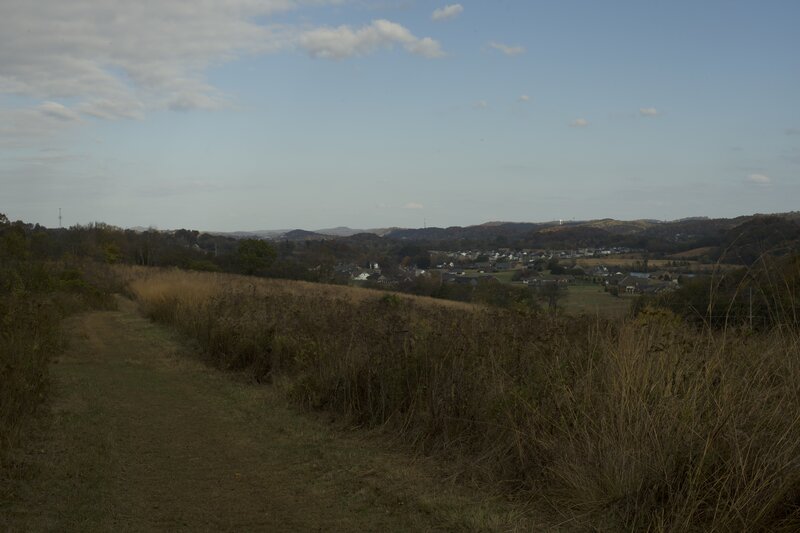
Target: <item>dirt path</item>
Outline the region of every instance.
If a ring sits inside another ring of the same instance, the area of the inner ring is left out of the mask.
[[[386,450],[374,439],[344,433],[321,421],[301,414],[286,406],[271,387],[251,385],[203,365],[173,333],[140,317],[132,303],[121,299],[119,311],[90,313],[69,319],[66,325],[70,349],[51,367],[53,387],[48,413],[17,464],[24,476],[12,487],[10,501],[0,502],[0,531],[137,531],[158,530],[223,531],[404,531],[489,529],[502,530],[530,528],[507,505],[446,484],[428,471],[429,465]]]

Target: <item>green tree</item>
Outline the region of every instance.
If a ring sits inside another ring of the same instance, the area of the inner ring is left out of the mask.
[[[24,229],[19,225],[15,224],[3,228],[3,232],[0,235],[0,259],[15,260],[24,260],[28,258],[29,254],[29,244]]]
[[[538,288],[537,293],[538,297],[543,301],[547,303],[548,309],[553,312],[557,311],[559,301],[566,295],[557,282],[553,282],[551,283],[544,283]]]
[[[258,239],[244,239],[239,242],[237,253],[238,262],[241,268],[246,274],[251,275],[269,268],[275,259],[277,255],[275,248],[266,242]]]
[[[553,275],[560,275],[564,273],[564,267],[560,265],[558,258],[554,257],[548,261],[547,268]]]
[[[114,264],[119,262],[121,258],[122,254],[120,248],[117,244],[112,242],[107,244],[104,249],[104,258],[106,263],[110,264]]]

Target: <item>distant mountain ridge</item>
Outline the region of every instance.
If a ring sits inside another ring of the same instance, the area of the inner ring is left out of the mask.
[[[333,238],[346,238],[361,234],[371,234],[379,236],[383,236],[390,232],[399,228],[355,229],[343,226],[339,227],[322,229],[317,230],[291,229],[267,230],[222,232],[207,232],[211,234],[227,236],[237,238],[258,238],[272,240],[287,240],[291,241],[314,240],[325,240]]]
[[[764,215],[758,214],[727,218],[689,217],[671,221],[661,221],[652,219],[618,220],[609,218],[577,221],[519,222],[490,221],[479,225],[465,226],[410,228],[355,229],[343,226],[312,231],[300,229],[225,233],[221,235],[243,238],[260,238],[279,241],[341,240],[347,242],[367,242],[373,239],[422,243],[430,247],[450,248],[464,246],[505,246],[552,249],[589,248],[621,246],[665,253],[679,253],[693,249],[708,248],[710,256],[722,253],[724,249],[743,247],[744,243],[736,240],[738,234],[743,232],[749,236],[747,247],[736,253],[744,257],[751,257],[757,244],[750,241],[777,242],[775,238],[762,236],[772,228],[779,228],[783,237],[777,240],[789,244],[800,242],[796,230],[800,225],[800,212]]]
[[[406,248],[412,252],[420,248],[430,250],[496,249],[501,248],[559,250],[624,248],[652,252],[656,257],[693,258],[715,261],[723,259],[749,265],[763,255],[783,255],[800,249],[800,211],[775,214],[757,214],[728,218],[691,217],[670,221],[648,219],[628,220],[604,219],[537,222],[512,222],[492,221],[478,225],[448,227],[357,229],[342,226],[312,231],[302,229],[216,232],[209,235],[238,239],[255,238],[281,242],[337,241],[332,247],[339,251],[366,249],[373,252],[393,247]],[[187,230],[154,230],[160,233],[176,234]]]

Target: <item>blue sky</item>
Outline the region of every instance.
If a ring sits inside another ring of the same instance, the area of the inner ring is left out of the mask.
[[[565,218],[672,219],[696,215],[723,216],[793,210],[800,204],[800,4],[792,1],[561,1],[257,0],[104,2],[85,0],[32,2],[9,0],[0,7],[0,210],[11,217],[56,226],[59,206],[67,224],[101,221],[122,226],[190,227],[207,230],[245,230],[275,228],[369,227],[476,224],[492,220],[537,221]]]

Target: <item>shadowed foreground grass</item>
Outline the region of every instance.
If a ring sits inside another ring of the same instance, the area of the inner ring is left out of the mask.
[[[779,327],[765,333],[694,331],[665,311],[644,312],[635,320],[617,322],[435,306],[389,295],[353,298],[312,286],[239,277],[178,272],[128,271],[131,291],[149,317],[176,327],[198,340],[210,359],[222,369],[246,369],[255,379],[278,381],[291,399],[306,408],[337,412],[359,427],[381,427],[427,453],[462,460],[466,473],[490,481],[512,493],[547,504],[566,527],[666,531],[796,530],[800,528],[800,355],[797,331]]]
[[[272,387],[257,386],[208,367],[171,331],[139,316],[131,302],[121,301],[119,311],[82,314],[65,321],[69,349],[52,364],[52,393],[49,416],[39,418],[37,434],[12,454],[13,476],[0,480],[0,531],[333,531],[531,530],[538,527],[505,502],[442,482],[436,466],[425,460],[412,461],[401,453],[381,449],[374,438],[358,433],[345,433],[324,421],[298,415]]]
[[[2,256],[4,251],[0,245],[0,475],[3,474],[6,456],[15,445],[20,432],[46,396],[48,385],[48,365],[51,359],[63,346],[60,323],[66,315],[90,308],[108,308],[114,305],[107,291],[85,281],[83,273],[72,265],[26,260],[10,260]]]

